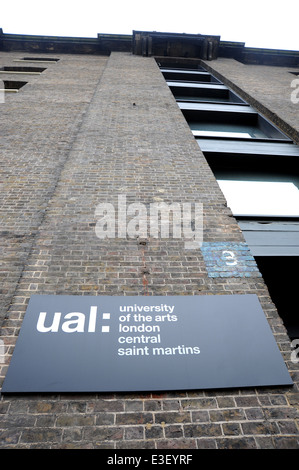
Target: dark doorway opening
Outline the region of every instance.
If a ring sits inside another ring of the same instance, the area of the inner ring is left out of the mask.
[[[299,290],[298,281],[298,277],[299,257],[295,256],[256,256],[255,259],[262,275],[269,290],[270,295],[287,330],[289,336],[291,340],[299,338],[299,320],[298,297]]]

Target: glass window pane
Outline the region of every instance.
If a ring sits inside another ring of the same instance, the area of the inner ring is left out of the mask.
[[[234,134],[240,134],[240,137],[247,138],[267,138],[266,134],[258,127],[254,126],[243,125],[223,123],[211,122],[198,122],[190,121],[189,125],[192,131],[197,131],[201,133],[196,135],[201,136],[211,136],[211,133],[218,133],[214,136],[218,136],[219,131],[223,137],[230,137]]]
[[[207,131],[193,130],[192,132],[194,136],[198,136],[215,137],[230,137],[232,138],[236,137],[247,138],[251,138],[251,134],[244,132],[231,132],[211,131]]]
[[[296,185],[291,182],[248,181],[224,180],[218,180],[219,185],[227,200],[228,205],[231,209],[234,215],[263,216],[284,216],[295,217],[299,216],[299,191]]]

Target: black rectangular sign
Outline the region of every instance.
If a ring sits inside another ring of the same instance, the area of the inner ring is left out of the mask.
[[[102,392],[155,391],[287,385],[291,385],[292,381],[256,295],[174,296],[164,297],[72,296],[38,295],[31,297],[2,390],[3,393],[35,392]]]

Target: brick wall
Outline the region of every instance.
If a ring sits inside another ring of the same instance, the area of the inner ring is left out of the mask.
[[[248,269],[246,277],[231,273],[220,276],[211,276],[204,250],[184,250],[184,240],[171,239],[137,238],[100,240],[95,234],[95,207],[102,202],[117,204],[118,195],[126,194],[128,202],[200,202],[204,203],[204,240],[206,248],[228,242],[244,248],[243,236],[229,209],[217,183],[154,60],[125,53],[114,53],[109,57],[63,55],[58,63],[51,65],[40,77],[34,77],[22,92],[7,99],[2,119],[8,146],[3,156],[6,165],[7,177],[4,190],[7,205],[3,207],[4,247],[11,241],[11,251],[5,250],[6,261],[4,279],[6,290],[2,313],[4,319],[0,335],[6,346],[6,362],[1,369],[1,382],[4,377],[30,296],[36,294],[106,295],[150,295],[257,294],[296,385],[286,388],[227,390],[132,394],[0,396],[0,444],[2,448],[148,448],[152,449],[241,448],[298,448],[298,404],[296,364],[291,363],[289,339],[259,272],[249,269],[252,258],[244,259],[244,267]],[[21,54],[4,54],[2,60],[5,64]]]
[[[5,103],[1,105],[1,192],[0,212],[1,222],[0,239],[2,268],[0,275],[1,286],[0,315],[0,324],[5,315],[25,265],[33,243],[46,213],[48,202],[53,195],[62,170],[82,121],[84,113],[93,95],[94,90],[108,58],[90,58],[59,56],[61,60],[56,63],[25,63],[25,65],[35,67],[42,66],[48,68],[40,75],[21,75],[1,74],[0,80],[17,80],[28,82],[17,94],[5,94]],[[0,66],[24,66],[24,63],[15,61],[29,54],[25,53],[1,53]]]

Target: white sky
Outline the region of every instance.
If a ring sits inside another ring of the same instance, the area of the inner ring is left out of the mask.
[[[123,34],[132,34],[133,30],[220,35],[221,40],[245,42],[246,47],[255,47],[299,50],[299,0],[291,0],[278,1],[270,0],[206,0],[184,0],[180,1],[160,0],[143,1],[139,0],[86,0],[82,1],[56,0],[45,2],[34,0],[16,0],[11,3],[7,1],[1,4],[0,26],[4,33],[25,34],[53,36],[97,37],[97,33]]]

